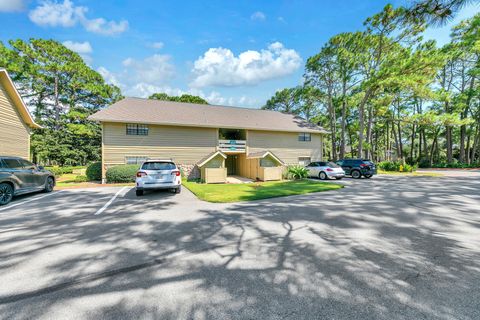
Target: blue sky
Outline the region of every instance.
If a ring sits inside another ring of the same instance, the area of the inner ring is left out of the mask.
[[[360,30],[365,19],[383,8],[389,1],[328,0],[318,1],[144,1],[34,0],[0,0],[0,14],[2,21],[0,40],[5,42],[10,39],[51,38],[61,42],[82,55],[87,63],[102,74],[110,82],[120,86],[124,95],[145,97],[154,92],[165,92],[171,94],[192,93],[205,97],[210,103],[251,107],[260,107],[276,90],[300,84],[305,60],[317,52],[330,37],[341,32]],[[441,44],[447,42],[451,25],[480,11],[479,4],[471,4],[463,9],[451,23],[445,27],[427,30],[425,37],[435,39]],[[409,0],[394,0],[394,5],[406,4]]]

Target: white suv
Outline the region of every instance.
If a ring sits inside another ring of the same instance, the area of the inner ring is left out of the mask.
[[[179,170],[174,162],[170,160],[148,160],[142,164],[141,168],[136,172],[136,195],[139,196],[143,195],[145,190],[165,189],[169,189],[176,193],[181,193],[181,175]]]

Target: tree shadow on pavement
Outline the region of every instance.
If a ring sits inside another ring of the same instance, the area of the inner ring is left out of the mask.
[[[188,192],[180,197],[160,193],[139,199],[127,193],[106,214],[91,218],[99,203],[91,203],[91,191],[77,192],[78,204],[74,215],[61,213],[69,198],[62,195],[51,199],[48,212],[42,214],[32,208],[18,216],[0,216],[3,230],[14,230],[9,232],[0,231],[0,270],[4,279],[0,295],[0,310],[6,318],[62,317],[70,309],[79,318],[236,319],[314,319],[323,318],[388,319],[402,318],[455,319],[474,319],[480,315],[480,270],[479,237],[480,183],[472,179],[425,179],[421,177],[406,180],[392,178],[369,180],[367,189],[362,181],[346,181],[346,188],[338,191],[234,204],[210,204],[193,199]],[[21,282],[21,276],[30,271],[35,282]]]

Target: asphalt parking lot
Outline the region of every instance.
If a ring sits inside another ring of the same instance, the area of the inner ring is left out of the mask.
[[[132,318],[183,319],[480,319],[480,178],[473,175],[457,177],[414,177],[378,176],[368,180],[342,179],[346,187],[342,190],[244,203],[213,204],[200,201],[185,189],[178,195],[167,192],[150,193],[138,199],[131,188],[74,189],[20,197],[0,210],[0,319],[92,319],[128,319]]]

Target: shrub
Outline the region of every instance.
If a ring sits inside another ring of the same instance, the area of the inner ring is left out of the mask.
[[[287,170],[287,177],[294,180],[303,179],[308,177],[308,170],[304,167],[296,165],[297,166],[289,166]]]
[[[55,177],[58,177],[62,175],[63,173],[64,175],[62,168],[60,167],[47,167],[44,169],[48,170],[53,173]]]
[[[380,170],[386,171],[407,172],[411,172],[416,171],[417,167],[417,165],[412,165],[405,163],[404,165],[402,162],[398,161],[383,161],[377,164]]]
[[[102,166],[101,162],[94,162],[87,167],[86,172],[86,176],[89,182],[90,181],[98,181],[102,179]]]
[[[107,182],[110,183],[117,183],[134,182],[136,173],[140,166],[136,165],[118,165],[120,166],[115,166],[108,169],[106,173]]]
[[[88,180],[86,176],[84,175],[77,175],[74,179],[73,181],[76,183],[87,182]]]

